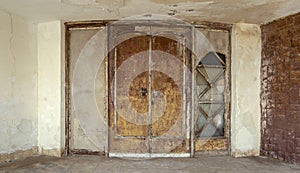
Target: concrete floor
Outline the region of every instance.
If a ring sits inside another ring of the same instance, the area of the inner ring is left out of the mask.
[[[121,173],[129,172],[133,173],[138,172],[170,172],[174,173],[189,172],[214,173],[276,173],[274,172],[283,173],[300,173],[300,165],[287,164],[276,160],[256,157],[244,158],[234,158],[227,156],[221,156],[215,157],[209,156],[203,156],[196,158],[167,158],[145,159],[141,159],[137,160],[133,159],[107,158],[100,156],[88,156],[78,155],[76,156],[72,156],[60,158],[41,156],[33,157],[25,159],[25,160],[2,164],[0,166],[0,172],[35,172],[39,173],[48,172],[46,173],[55,172],[70,172],[74,173],[101,172],[123,172]]]

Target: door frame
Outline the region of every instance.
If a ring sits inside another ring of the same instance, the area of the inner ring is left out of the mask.
[[[99,28],[104,27],[116,20],[92,20],[90,21],[84,21],[66,22],[64,23],[65,27],[65,51],[65,61],[63,69],[64,73],[65,73],[64,77],[65,91],[64,89],[65,97],[65,123],[64,121],[65,129],[65,134],[64,143],[65,141],[64,155],[79,154],[100,155],[104,155],[108,156],[108,153],[104,152],[92,152],[88,150],[74,150],[70,149],[70,141],[71,131],[70,124],[71,126],[70,109],[71,105],[70,102],[71,96],[70,91],[71,87],[70,78],[70,57],[69,53],[70,47],[70,31],[75,30],[81,30],[94,28],[95,29]],[[231,99],[231,53],[231,44],[232,24],[228,24],[215,22],[211,22],[187,21],[187,22],[192,24],[195,28],[199,28],[209,30],[221,30],[229,32],[229,44],[228,57],[226,57],[226,77],[228,85],[228,93],[226,93],[229,101],[225,102],[227,110],[228,116],[225,120],[226,122],[224,127],[225,132],[225,136],[228,142],[228,146],[226,151],[203,151],[204,154],[209,153],[213,155],[224,154],[224,153],[229,154],[231,153],[231,114],[230,116],[231,109],[230,105]],[[192,129],[191,131],[190,138],[191,142],[190,151],[191,149],[190,157],[194,157],[196,155],[194,149],[194,137]],[[171,156],[161,155],[157,155],[157,157],[176,157],[176,155],[169,154]],[[194,109],[192,109],[192,118],[194,115]],[[192,124],[191,128],[193,128],[193,122]],[[194,62],[193,59],[192,57],[192,62]],[[108,69],[106,69],[107,74]],[[106,111],[108,115],[108,111],[106,110]],[[194,84],[191,85],[194,87]],[[193,100],[194,103],[194,97]]]
[[[99,28],[105,27],[110,23],[114,22],[114,20],[98,20],[96,21],[84,21],[66,22],[64,23],[65,27],[65,70],[64,68],[65,74],[65,144],[64,155],[69,156],[67,155],[77,154],[98,155],[107,155],[107,153],[99,151],[92,151],[85,149],[71,149],[70,145],[71,135],[71,86],[71,82],[70,63],[71,65],[69,50],[70,52],[70,32],[76,30],[97,29],[101,29]]]
[[[200,23],[194,24],[195,29],[202,29],[210,31],[213,31],[228,32],[229,37],[228,40],[229,43],[227,52],[225,68],[225,80],[227,87],[225,88],[224,95],[224,100],[225,98],[224,105],[225,109],[224,116],[224,137],[212,137],[208,140],[205,139],[197,141],[204,141],[208,143],[208,145],[203,145],[202,150],[200,151],[196,151],[196,147],[195,145],[196,139],[192,139],[192,156],[204,155],[208,154],[213,155],[230,155],[231,153],[231,103],[231,57],[232,43],[231,39],[232,29],[232,24],[217,23],[207,22],[203,22],[205,23]],[[210,146],[211,145],[215,146],[216,145],[220,145],[218,144],[223,143],[226,145],[221,145],[220,147],[213,150],[209,150]],[[194,79],[195,77],[195,73],[196,69],[192,69],[193,75],[192,75]],[[195,67],[195,57],[191,60],[193,61],[193,65],[191,66]],[[193,78],[192,83],[193,82],[192,86],[194,87],[195,85],[195,81]],[[195,112],[192,113],[193,118],[194,120]],[[192,127],[194,130],[194,123],[192,123]],[[194,134],[191,138],[195,138]],[[192,94],[193,97],[195,97],[195,94]],[[193,98],[193,103],[195,100],[195,98]],[[194,88],[193,87],[193,92],[195,92]],[[195,103],[192,104],[195,105]],[[192,110],[195,111],[195,109]]]
[[[183,120],[182,120],[184,124],[185,139],[183,140],[187,141],[188,145],[187,147],[189,152],[177,153],[154,153],[150,151],[146,153],[130,153],[132,152],[124,153],[126,152],[119,153],[111,152],[111,150],[109,147],[108,154],[111,157],[145,157],[149,158],[160,157],[189,157],[191,156],[190,151],[190,142],[191,144],[190,135],[190,131],[187,130],[190,129],[190,116],[188,112],[186,110],[186,105],[189,104],[183,101],[187,99],[185,99],[187,94],[186,87],[186,70],[184,66],[186,62],[190,63],[190,64],[187,65],[191,65],[191,58],[192,57],[187,54],[187,50],[185,46],[182,43],[178,42],[179,47],[178,48],[179,55],[182,56],[183,65],[182,66],[182,80],[183,82],[181,83],[182,87],[182,91],[181,91],[183,95],[181,102],[183,111],[179,118],[185,119]],[[177,33],[178,34],[172,33],[174,34],[170,34],[175,37],[179,40],[184,38],[187,39],[192,39],[192,28],[191,26],[179,25],[181,26],[176,26],[177,29],[184,33],[188,33],[187,38]],[[149,28],[154,27],[158,28],[162,27],[163,28],[169,25],[164,24],[161,24],[147,25],[143,24],[138,24],[135,26],[148,27],[150,31],[151,29]],[[155,36],[150,38],[149,37],[150,44],[153,43],[153,38],[155,38]],[[108,71],[114,73],[115,67],[111,68],[113,69],[108,69]],[[115,56],[117,56],[113,54],[110,58],[114,58],[114,61],[116,61]],[[126,24],[117,24],[117,26],[126,26]],[[151,139],[148,139],[150,144],[148,146],[152,146]],[[160,37],[159,36],[163,37],[164,36],[159,34],[156,36]],[[127,140],[122,137],[118,140],[123,140],[121,139]],[[111,81],[107,82],[110,86],[111,82]],[[109,137],[109,142],[111,139],[111,134]],[[118,34],[114,33],[113,33],[114,36]],[[114,96],[109,95],[109,98]],[[138,37],[139,35],[140,34],[135,35]],[[108,113],[110,118],[110,113]],[[110,106],[107,108],[110,109]],[[189,59],[188,61],[186,60]]]

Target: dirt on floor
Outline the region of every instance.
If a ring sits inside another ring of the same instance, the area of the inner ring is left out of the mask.
[[[0,164],[0,172],[6,173],[11,172],[35,172],[39,173],[60,172],[84,173],[91,172],[123,172],[121,173],[129,172],[133,173],[138,172],[170,172],[174,173],[185,172],[218,173],[233,173],[231,172],[240,173],[300,173],[300,165],[287,164],[276,160],[258,157],[239,158],[235,158],[227,156],[202,156],[195,158],[161,158],[149,159],[107,158],[103,156],[77,155],[59,158],[44,156],[31,157],[23,160]]]

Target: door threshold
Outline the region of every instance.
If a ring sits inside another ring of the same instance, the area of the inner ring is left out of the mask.
[[[189,153],[150,153],[152,154],[148,153],[109,153],[108,156],[111,157],[129,158],[174,158],[187,157],[191,157],[191,154]]]

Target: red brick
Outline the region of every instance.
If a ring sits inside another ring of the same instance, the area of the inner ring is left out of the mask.
[[[262,30],[262,61],[261,77],[262,81],[261,86],[261,99],[263,104],[262,111],[262,142],[261,152],[263,155],[295,163],[300,163],[300,52],[300,13],[278,20],[272,22],[268,24],[261,26]]]

